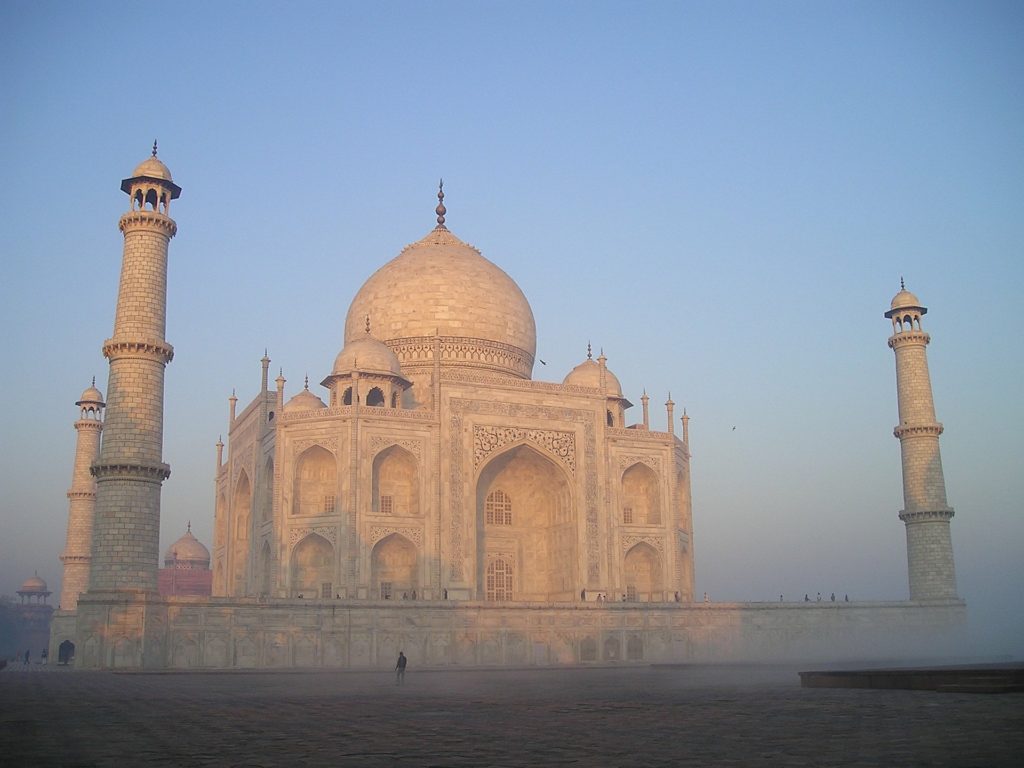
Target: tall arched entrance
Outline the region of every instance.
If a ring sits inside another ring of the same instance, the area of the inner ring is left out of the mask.
[[[662,599],[663,586],[662,581],[661,556],[651,545],[642,542],[632,547],[625,555],[623,566],[627,600],[646,602]]]
[[[418,554],[415,545],[404,537],[396,533],[385,537],[374,546],[371,557],[371,596],[376,599],[400,599],[404,596],[409,597],[418,592]]]
[[[261,549],[260,560],[260,571],[259,575],[260,583],[260,596],[263,597],[269,596],[273,585],[272,571],[273,565],[273,560],[270,545],[268,541],[264,541]]]
[[[301,596],[305,598],[328,598],[333,596],[334,548],[325,538],[315,534],[309,534],[293,550],[291,558],[291,596]]]
[[[232,503],[233,533],[231,546],[232,552],[232,583],[230,592],[234,595],[247,595],[247,572],[251,527],[252,488],[248,477],[243,469],[236,484]]]
[[[490,461],[478,476],[476,496],[477,593],[482,599],[537,601],[571,601],[579,592],[581,583],[578,573],[578,533],[569,484],[563,469],[553,461],[526,443],[507,450]],[[496,562],[510,574],[507,589],[494,590]]]

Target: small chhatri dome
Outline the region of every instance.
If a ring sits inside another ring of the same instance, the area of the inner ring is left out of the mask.
[[[210,551],[191,533],[190,522],[185,534],[172,544],[165,553],[165,566],[183,568],[208,568],[210,563]]]
[[[327,407],[322,400],[309,390],[308,385],[308,375],[305,381],[305,386],[303,390],[293,397],[285,404],[284,409],[286,413],[305,410],[311,410],[322,409]]]
[[[25,580],[18,592],[20,594],[39,594],[48,593],[47,583],[35,573],[33,576]]]
[[[95,404],[104,405],[103,396],[101,392],[95,385],[95,378],[93,376],[92,385],[84,390],[79,400],[75,404],[80,406],[84,404]]]
[[[155,140],[154,142],[152,154],[136,167],[129,178],[123,180],[121,184],[121,190],[131,195],[131,188],[133,184],[144,180],[149,180],[162,182],[163,186],[171,188],[171,199],[176,199],[180,196],[181,188],[174,184],[170,170],[156,155],[157,149]]]
[[[588,343],[588,355],[587,359],[572,369],[563,381],[563,384],[597,388],[601,388],[602,365],[592,358],[592,351]],[[603,375],[609,396],[622,397],[622,389],[619,380],[606,366]]]
[[[332,371],[332,375],[348,375],[357,370],[362,373],[387,375],[392,376],[402,376],[401,364],[394,352],[382,342],[365,332],[362,337],[348,342],[336,358]]]
[[[916,295],[906,289],[902,276],[901,278],[901,290],[896,294],[892,300],[889,311],[885,313],[885,317],[892,318],[907,310],[915,310],[921,315],[927,314],[927,309],[921,305],[920,301]]]

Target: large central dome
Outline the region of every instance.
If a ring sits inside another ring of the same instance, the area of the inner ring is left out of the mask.
[[[532,310],[523,292],[507,274],[441,225],[421,240],[404,248],[401,253],[374,273],[360,289],[350,305],[345,324],[345,344],[365,337],[368,317],[372,335],[394,351],[404,369],[432,366],[435,335],[440,337],[441,366],[485,370],[526,379],[531,376],[536,346],[536,330]]]

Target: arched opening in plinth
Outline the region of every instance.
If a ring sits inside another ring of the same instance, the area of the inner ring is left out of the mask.
[[[67,665],[73,660],[75,653],[75,644],[70,640],[64,640],[58,647],[58,664]]]

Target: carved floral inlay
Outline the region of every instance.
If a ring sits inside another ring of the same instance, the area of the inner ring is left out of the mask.
[[[386,537],[396,533],[404,537],[415,544],[418,548],[422,548],[422,529],[417,527],[379,526],[372,526],[370,529],[370,541],[371,547]]]
[[[474,466],[478,466],[490,453],[512,443],[526,441],[539,446],[556,458],[574,474],[576,469],[575,444],[575,433],[562,431],[474,425]]]
[[[422,441],[418,440],[402,439],[379,435],[374,435],[370,440],[370,448],[371,454],[375,455],[382,450],[393,445],[397,445],[408,451],[418,460],[422,460]]]
[[[289,542],[292,547],[302,539],[311,534],[319,535],[330,542],[332,546],[336,544],[337,536],[337,531],[336,527],[330,526],[309,526],[301,527],[291,528],[289,532]]]
[[[639,463],[645,464],[655,471],[660,473],[661,467],[661,460],[659,457],[646,455],[621,455],[618,460],[619,471],[621,472],[632,465]]]
[[[659,553],[663,553],[664,547],[662,537],[658,536],[626,534],[622,538],[622,549],[624,553],[639,543],[645,543],[656,549]]]
[[[294,455],[298,456],[310,447],[317,446],[321,447],[336,455],[338,446],[338,441],[336,437],[324,437],[322,438],[309,438],[294,441],[293,446]]]

